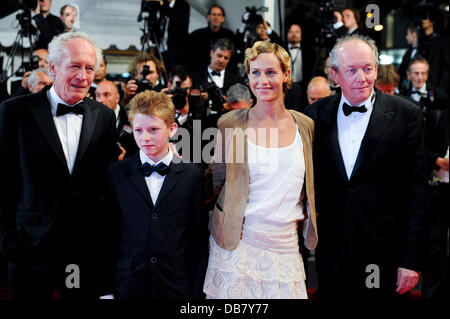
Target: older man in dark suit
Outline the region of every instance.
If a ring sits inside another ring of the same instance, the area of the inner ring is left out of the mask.
[[[55,37],[49,45],[49,69],[55,80],[54,85],[46,88],[35,94],[19,97],[5,101],[0,108],[0,251],[4,252],[8,261],[9,282],[12,298],[23,299],[51,299],[57,290],[61,298],[96,298],[102,291],[98,278],[102,277],[98,270],[98,251],[100,240],[98,233],[101,228],[100,215],[107,167],[112,160],[115,137],[115,116],[113,111],[99,103],[85,98],[101,59],[101,51],[87,33],[69,32]]]
[[[374,89],[374,83],[377,76],[378,52],[373,40],[359,35],[353,35],[339,39],[330,54],[332,78],[341,86],[342,94],[330,96],[315,102],[306,110],[306,114],[315,119],[314,156],[318,231],[321,236],[316,252],[320,296],[334,298],[338,295],[344,297],[368,298],[375,297],[387,298],[408,292],[416,285],[423,262],[424,222],[426,211],[426,156],[424,144],[423,121],[421,110],[408,100],[400,97],[386,95]]]

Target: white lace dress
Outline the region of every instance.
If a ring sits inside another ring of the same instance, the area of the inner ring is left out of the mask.
[[[274,299],[278,298],[287,299],[307,299],[305,280],[305,274],[302,258],[299,252],[297,229],[297,223],[304,218],[300,201],[300,193],[303,187],[305,168],[302,143],[298,130],[294,141],[289,147],[275,148],[268,148],[257,146],[248,141],[248,152],[250,183],[250,192],[242,234],[242,239],[236,249],[232,251],[224,250],[218,246],[212,237],[210,237],[210,253],[204,288],[207,298],[230,299],[244,298],[249,299]]]

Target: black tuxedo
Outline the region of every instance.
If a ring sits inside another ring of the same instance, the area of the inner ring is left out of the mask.
[[[118,297],[122,299],[158,299],[163,298],[176,299],[201,298],[208,257],[208,232],[207,225],[208,215],[203,209],[203,174],[195,164],[178,163],[172,162],[169,166],[170,170],[166,177],[154,206],[143,174],[140,167],[141,163],[138,153],[132,157],[112,165],[109,171],[109,201],[113,207],[110,211],[114,214],[115,225],[109,227],[113,232],[107,241],[116,246],[111,250],[111,256],[118,255],[109,259],[114,261],[116,270],[114,286]]]
[[[219,39],[224,38],[231,40],[236,48],[237,42],[236,35],[230,30],[222,26],[217,32],[213,32],[209,26],[198,29],[193,31],[189,36],[191,61],[190,65],[192,65],[191,70],[198,70],[204,68],[208,66],[210,61],[210,52],[214,43]],[[233,71],[237,70],[237,61],[235,61],[235,55],[233,55],[227,67],[228,69]]]
[[[225,72],[223,86],[221,89],[223,94],[225,95],[230,86],[237,83],[245,84],[242,78],[237,74],[227,70],[225,70]],[[203,70],[195,72],[192,75],[193,87],[199,87],[207,83],[209,77],[208,70],[209,69],[205,68]]]
[[[400,77],[400,83],[399,85],[401,90],[407,89],[407,81],[409,81],[407,78],[407,73],[406,73],[410,63],[413,59],[419,56],[419,52],[417,47],[416,52],[413,57],[411,57],[412,51],[413,53],[414,48],[410,45],[404,55],[403,55],[401,63],[398,69]]]
[[[308,104],[307,95],[307,87],[312,77],[316,75],[318,61],[317,57],[318,55],[315,49],[311,46],[306,45],[302,44],[301,47],[301,56],[302,60],[301,64],[302,68],[302,80],[299,82],[293,84],[291,89],[286,92],[285,98],[285,102],[288,108],[297,110],[302,112]],[[287,52],[291,54],[287,43],[283,46]],[[296,58],[291,56],[291,59],[293,60]]]
[[[135,154],[139,149],[136,143],[132,132],[131,125],[129,122],[127,112],[124,107],[118,106],[120,107],[118,123],[116,130],[116,137],[121,146],[125,148],[126,152],[125,157],[130,157]]]
[[[9,262],[9,279],[13,296],[35,298],[47,298],[54,287],[61,290],[64,297],[65,267],[69,264],[79,264],[81,275],[80,289],[74,289],[69,293],[79,293],[91,296],[98,292],[97,281],[97,234],[100,218],[99,214],[104,194],[106,172],[108,165],[112,161],[115,137],[115,114],[104,105],[85,98],[85,110],[76,158],[72,173],[68,169],[62,147],[51,112],[51,108],[47,95],[48,87],[37,93],[6,100],[0,107],[0,251],[4,252]]]
[[[449,48],[449,38],[447,35],[443,35],[434,33],[430,37],[430,44],[429,49],[424,57],[426,58],[430,66],[429,72],[429,76],[428,80],[435,90],[440,92],[440,94],[444,97],[448,108],[449,102],[449,98],[448,94],[449,86],[449,55],[450,57]]]
[[[341,95],[334,95],[319,100],[307,108],[305,113],[315,120],[315,133],[313,151],[317,209],[318,213],[317,222],[320,239],[316,251],[316,258],[320,295],[326,297],[335,297],[337,292],[347,298],[349,293],[353,297],[386,296],[394,294],[398,267],[419,271],[423,266],[424,219],[426,212],[426,162],[422,114],[419,108],[405,98],[386,95],[376,90],[376,97],[371,115],[351,177],[347,178],[338,140],[337,113]],[[367,289],[365,282],[370,273],[365,268],[371,264],[379,266],[380,289]]]

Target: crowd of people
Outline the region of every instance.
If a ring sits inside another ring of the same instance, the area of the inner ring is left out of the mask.
[[[39,32],[33,55],[38,56],[38,68],[24,74],[21,84],[0,106],[0,267],[2,281],[13,299],[93,299],[280,298],[307,299],[308,252],[315,250],[319,298],[403,298],[421,281],[422,296],[428,299],[449,297],[448,267],[449,223],[448,208],[449,108],[448,85],[449,65],[448,36],[434,32],[435,17],[432,11],[423,19],[421,27],[411,26],[405,31],[409,47],[398,70],[394,65],[379,65],[379,46],[361,28],[359,11],[351,7],[335,13],[335,43],[321,62],[314,48],[302,44],[302,25],[295,23],[287,27],[286,44],[261,15],[257,15],[253,31],[245,24],[234,32],[224,27],[225,9],[215,4],[207,11],[208,26],[188,33],[190,6],[186,0],[163,1],[159,10],[159,49],[138,53],[129,65],[130,80],[124,82],[108,80],[107,58],[90,35],[73,29],[79,8],[70,4],[61,7],[59,18],[50,14],[51,0],[40,0],[34,16]]]

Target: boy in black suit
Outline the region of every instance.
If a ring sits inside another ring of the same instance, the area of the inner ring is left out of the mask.
[[[116,252],[114,260],[115,272],[114,285],[115,297],[122,299],[165,299],[198,298],[202,297],[202,288],[208,257],[208,234],[207,225],[208,215],[203,212],[203,177],[198,165],[186,163],[174,156],[169,146],[169,138],[175,134],[177,128],[173,103],[167,95],[151,91],[145,91],[135,96],[130,103],[129,117],[135,139],[140,151],[135,155],[111,166],[108,174],[109,184],[109,198],[116,223],[111,229],[115,232],[109,239],[118,239],[113,245]]]

